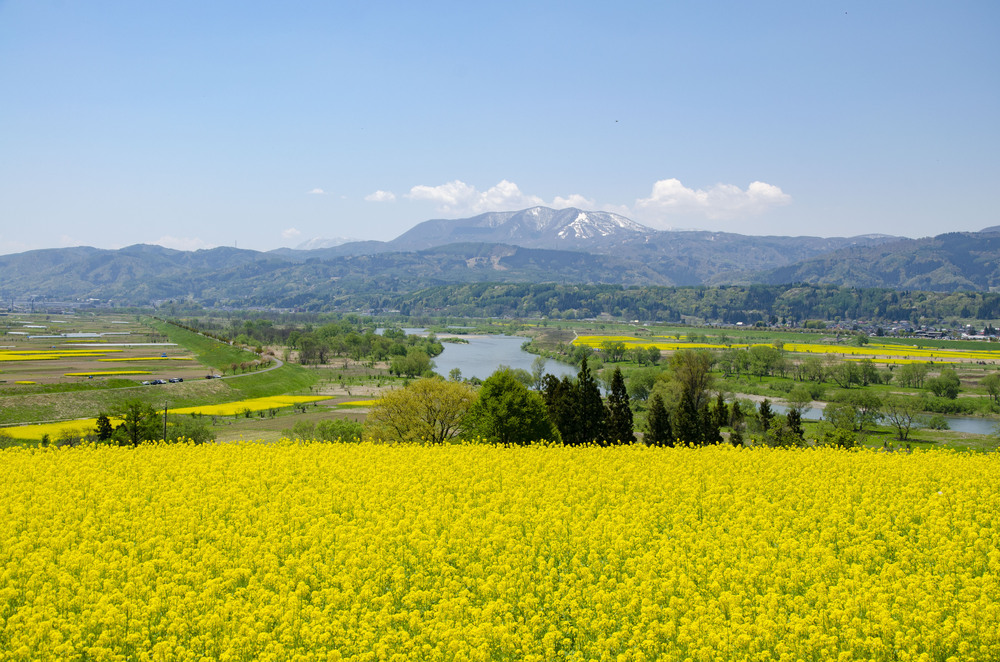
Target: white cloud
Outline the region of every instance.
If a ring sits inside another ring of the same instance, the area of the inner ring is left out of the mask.
[[[165,235],[155,240],[151,243],[168,248],[185,251],[191,251],[211,247],[199,238],[177,237]]]
[[[302,233],[294,227],[292,227],[282,231],[281,236],[286,239],[291,239],[299,236]]]
[[[556,196],[549,206],[556,209],[562,209],[571,207],[589,211],[595,210],[598,207],[596,202],[579,194],[571,194],[565,197]]]
[[[364,198],[366,201],[375,202],[393,202],[396,198],[395,194],[389,191],[377,190]]]
[[[311,190],[310,189],[309,194],[324,195],[325,191],[321,188],[315,188]]]
[[[423,200],[433,202],[438,210],[447,213],[471,213],[475,214],[490,211],[514,210],[546,204],[540,197],[523,194],[515,183],[505,180],[483,192],[459,180],[455,180],[439,186],[418,185],[413,187],[407,197],[413,200]]]
[[[74,247],[78,246],[83,245],[80,241],[66,234],[62,234],[59,238],[59,247]]]
[[[774,207],[786,205],[791,202],[791,197],[776,186],[758,181],[753,182],[744,190],[733,184],[717,184],[707,189],[694,189],[686,187],[676,178],[657,181],[653,186],[650,197],[638,199],[635,204],[635,210],[661,220],[671,216],[701,216],[710,219],[729,219],[757,215]]]
[[[504,179],[484,192],[460,180],[454,180],[437,186],[415,185],[404,197],[410,200],[432,202],[438,212],[450,215],[472,215],[485,212],[518,210],[535,206],[546,206],[557,209],[570,207],[611,212],[666,228],[670,220],[682,220],[688,223],[702,219],[737,219],[757,215],[775,207],[791,204],[791,197],[776,186],[758,181],[752,182],[746,189],[730,184],[718,184],[705,189],[695,189],[684,186],[677,178],[656,181],[649,197],[637,199],[632,206],[617,204],[600,203],[581,194],[572,194],[554,197],[551,201],[524,192],[513,182]],[[395,200],[394,194],[379,190],[364,199],[372,201]]]

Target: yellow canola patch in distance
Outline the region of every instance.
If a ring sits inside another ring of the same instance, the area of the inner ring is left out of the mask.
[[[320,401],[329,400],[330,396],[275,396],[250,399],[234,402],[211,405],[205,405],[172,409],[171,412],[178,414],[228,415],[238,414],[247,410],[256,411],[281,408]]]

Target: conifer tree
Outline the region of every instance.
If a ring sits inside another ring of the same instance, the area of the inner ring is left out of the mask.
[[[772,421],[774,417],[774,413],[770,405],[770,401],[766,398],[759,404],[759,416],[761,428],[764,432],[770,429]]]
[[[684,392],[677,406],[672,421],[674,435],[683,444],[701,444],[703,436],[700,412],[696,407],[692,394]]]
[[[578,427],[577,443],[584,444],[597,440],[601,444],[606,444],[606,432],[605,409],[598,385],[588,366],[586,356],[582,360],[576,383],[577,397],[576,407]]]
[[[729,419],[730,413],[729,408],[726,404],[721,391],[717,393],[717,397],[713,411],[715,428],[720,429],[729,425]]]
[[[651,397],[644,436],[644,443],[651,446],[673,446],[675,441],[669,415],[667,411],[661,396],[657,393]]]
[[[581,434],[576,403],[578,399],[577,386],[566,376],[561,380],[550,374],[546,374],[543,380],[543,398],[550,418],[560,434],[564,444],[569,445],[579,445]]]
[[[622,443],[634,443],[635,439],[632,411],[629,404],[629,399],[622,374],[620,368],[615,368],[612,379],[610,392],[608,397],[606,417],[607,427],[607,439],[609,444]]]
[[[699,413],[700,433],[699,443],[704,444],[711,444],[721,442],[720,430],[717,421],[715,412],[709,408],[706,402]]]

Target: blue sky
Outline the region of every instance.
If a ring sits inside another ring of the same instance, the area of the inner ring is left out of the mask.
[[[227,245],[266,250],[319,237],[390,239],[422,220],[544,205],[617,211],[651,227],[822,236],[882,233],[916,237],[997,225],[1000,132],[1000,2],[418,2],[140,2],[0,0],[0,253],[77,244],[110,248],[145,242],[187,249]]]

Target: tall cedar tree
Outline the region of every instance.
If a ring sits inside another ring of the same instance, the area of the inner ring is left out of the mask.
[[[801,421],[801,415],[798,410],[793,408],[787,412],[786,417],[789,431],[801,440],[804,434]]]
[[[586,356],[581,360],[581,366],[577,379],[578,399],[576,405],[579,429],[582,434],[578,438],[578,444],[584,444],[596,441],[603,445],[607,443],[605,412],[604,403],[597,383],[588,366]]]
[[[761,429],[765,432],[769,430],[775,414],[771,408],[769,400],[765,398],[759,405],[759,416]]]
[[[721,442],[722,440],[719,428],[714,410],[710,409],[708,404],[704,404],[699,414],[701,434],[700,442],[703,444],[712,444]]]
[[[674,436],[668,412],[660,395],[656,393],[651,397],[644,434],[644,444],[651,446],[674,446]]]
[[[700,413],[695,404],[693,393],[683,392],[672,419],[673,433],[682,444],[701,445],[703,438],[703,433]]]
[[[729,408],[726,404],[721,391],[718,392],[714,410],[713,411],[715,428],[720,429],[729,425],[730,412]]]
[[[576,385],[567,377],[563,377],[561,380],[550,374],[546,374],[543,380],[543,397],[551,420],[556,427],[564,443],[568,445],[577,445],[581,436],[576,404],[578,398]]]
[[[114,431],[112,424],[108,415],[102,412],[96,419],[96,429],[97,439],[100,441],[106,441],[111,439]]]
[[[606,414],[607,438],[609,444],[622,443],[635,443],[633,416],[629,403],[629,399],[623,377],[620,368],[616,368],[613,374],[610,393],[608,397]]]

